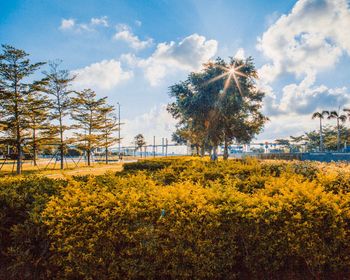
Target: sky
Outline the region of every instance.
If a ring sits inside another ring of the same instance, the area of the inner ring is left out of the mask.
[[[310,119],[314,111],[341,109],[350,105],[350,9],[348,0],[252,0],[248,1],[224,0],[150,0],[146,1],[130,0],[126,1],[104,0],[0,0],[0,44],[9,44],[26,51],[33,62],[62,59],[62,67],[77,75],[74,85],[76,89],[93,88],[99,97],[108,96],[109,102],[114,105],[121,104],[121,112],[123,145],[130,145],[133,137],[139,133],[144,134],[147,142],[151,143],[154,135],[159,142],[162,137],[171,138],[176,122],[166,111],[166,104],[170,102],[168,87],[186,78],[191,71],[199,71],[203,63],[219,56],[226,59],[231,56],[242,58],[252,56],[259,74],[257,87],[265,92],[263,111],[270,120],[266,125],[263,132],[257,136],[257,142],[300,135],[306,131],[318,129],[318,121]],[[335,121],[325,121],[332,126]]]

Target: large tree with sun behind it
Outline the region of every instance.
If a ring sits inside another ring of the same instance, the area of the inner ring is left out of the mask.
[[[177,132],[183,137],[187,138],[192,144],[200,146],[203,156],[205,147],[215,147],[224,143],[224,158],[228,158],[228,146],[234,141],[238,143],[248,143],[262,130],[263,126],[267,119],[261,112],[262,102],[264,94],[256,88],[257,73],[252,58],[250,57],[244,60],[232,58],[227,62],[218,57],[214,62],[209,62],[203,65],[203,69],[199,72],[190,73],[187,80],[175,84],[170,87],[170,96],[176,100],[168,105],[168,110],[174,118],[178,120]],[[196,138],[196,143],[191,142]]]

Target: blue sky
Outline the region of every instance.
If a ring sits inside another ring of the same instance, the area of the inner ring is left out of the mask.
[[[6,43],[30,52],[32,61],[63,60],[63,66],[79,76],[74,86],[78,88],[92,87],[100,96],[108,96],[112,104],[121,103],[124,123],[124,144],[128,144],[136,133],[144,133],[150,142],[152,135],[159,137],[170,137],[175,123],[163,108],[169,102],[168,87],[175,82],[185,79],[188,72],[199,70],[201,63],[218,56],[253,56],[260,75],[258,86],[266,92],[264,111],[271,119],[259,139],[272,139],[299,134],[306,130],[317,128],[317,124],[310,120],[310,114],[316,110],[329,109],[349,105],[350,35],[350,12],[347,0],[331,0],[211,1],[200,0],[192,1],[160,1],[34,0],[10,1],[0,0],[0,43]]]

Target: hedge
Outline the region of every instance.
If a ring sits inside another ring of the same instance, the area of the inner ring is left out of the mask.
[[[7,235],[1,232],[1,244],[6,244],[6,262],[2,262],[8,277],[15,279],[94,279],[342,279],[350,277],[350,218],[349,169],[334,164],[318,165],[312,163],[260,162],[255,160],[233,161],[212,163],[205,160],[176,159],[160,161],[156,169],[157,161],[143,162],[119,173],[73,180],[68,182],[58,181],[42,178],[13,179],[0,183],[1,201],[26,201],[25,206],[18,207],[10,206],[19,212],[13,216],[9,206],[1,208],[1,226],[6,219],[15,234]],[[29,262],[23,265],[23,259],[9,255],[16,244],[22,244],[21,251],[29,250]],[[22,198],[26,188],[35,190],[30,200]],[[26,224],[26,231],[16,231],[16,225]]]

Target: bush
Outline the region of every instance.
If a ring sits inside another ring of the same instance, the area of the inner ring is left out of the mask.
[[[164,161],[156,160],[142,160],[144,161],[139,161],[131,163],[125,163],[123,167],[124,171],[139,171],[143,170],[148,171],[154,171],[162,169],[165,167],[170,165],[171,163],[171,161],[167,160],[169,161],[162,160]]]
[[[308,163],[251,160],[218,162],[197,159],[193,160],[179,158],[175,160],[164,159],[145,161],[125,165],[124,171],[116,174],[109,173],[101,176],[79,176],[68,182],[36,177],[0,180],[1,224],[1,278],[18,279],[346,279],[350,277],[350,200],[349,185],[350,171],[345,167],[332,164],[319,165]]]
[[[198,161],[180,163],[186,165],[185,169],[178,168],[179,162],[172,163],[161,169],[115,177],[110,174],[93,179],[84,185],[75,185],[64,190],[62,199],[56,198],[50,201],[44,215],[45,222],[49,229],[55,265],[62,268],[60,277],[67,280],[76,277],[87,279],[157,279],[225,279],[298,278],[341,277],[348,274],[349,260],[349,195],[329,192],[316,180],[308,180],[308,164],[296,175],[294,164],[273,164],[275,178],[266,174],[267,166],[255,161],[214,163]]]
[[[0,179],[0,279],[41,279],[49,277],[52,272],[53,267],[50,267],[49,260],[50,253],[49,249],[50,245],[47,235],[46,227],[42,222],[41,213],[51,196],[59,194],[60,189],[68,183],[61,180],[54,180],[43,177],[29,177],[25,178],[10,178]]]

